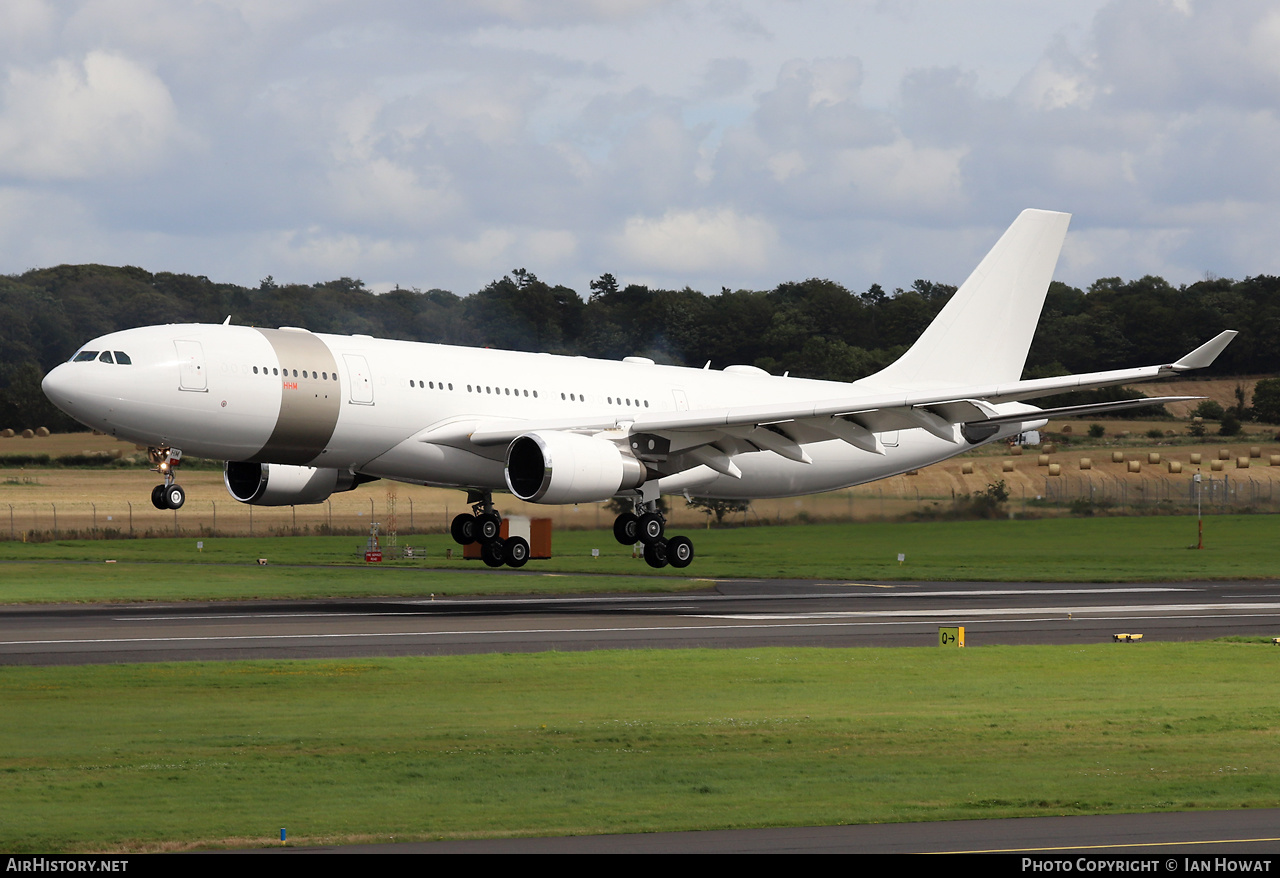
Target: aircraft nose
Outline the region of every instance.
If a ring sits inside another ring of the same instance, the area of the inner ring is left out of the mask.
[[[74,378],[70,373],[69,365],[64,363],[56,367],[45,376],[42,382],[42,389],[47,398],[55,405],[65,411],[70,406],[74,407],[75,401],[73,391],[75,384]]]

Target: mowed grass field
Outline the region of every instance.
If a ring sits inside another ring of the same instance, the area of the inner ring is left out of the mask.
[[[564,531],[554,533],[552,560],[532,561],[521,571],[490,570],[477,561],[463,561],[458,547],[444,535],[415,536],[416,558],[365,565],[359,537],[289,537],[64,541],[44,543],[0,542],[0,603],[208,600],[403,595],[515,594],[693,590],[709,588],[720,578],[794,578],[836,582],[868,580],[1083,581],[1179,581],[1209,579],[1272,579],[1280,577],[1279,519],[1270,515],[1222,515],[1205,518],[1205,549],[1196,551],[1197,519],[1184,516],[810,525],[690,531],[698,553],[690,568],[653,570],[605,531]]]
[[[487,836],[573,834],[1280,806],[1280,719],[1274,710],[1280,652],[1267,643],[1214,643],[936,649],[786,649],[569,653],[331,661],[136,665],[0,669],[0,847],[9,852],[172,850],[276,845],[281,826],[296,845]]]

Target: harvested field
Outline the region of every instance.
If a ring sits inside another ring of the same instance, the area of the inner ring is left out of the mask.
[[[991,447],[903,476],[828,494],[753,502],[747,512],[730,514],[729,523],[877,520],[946,514],[957,497],[981,492],[1002,480],[1010,493],[1009,511],[1018,515],[1060,515],[1083,498],[1093,501],[1088,511],[1135,512],[1195,508],[1192,475],[1201,470],[1208,511],[1275,510],[1280,506],[1280,467],[1268,464],[1280,448],[1272,432],[1230,442],[1210,440],[1186,445],[1185,423],[1150,422],[1184,431],[1182,436],[1164,441],[1148,439],[1140,422],[1106,422],[1109,437],[1128,429],[1134,437],[1096,442],[1074,437],[1047,456],[1060,469],[1057,477],[1038,462],[1043,449]],[[391,524],[389,494],[395,493],[395,529],[399,533],[444,533],[452,516],[467,509],[462,491],[428,488],[378,481],[313,506],[256,508],[237,503],[227,494],[220,471],[195,469],[182,472],[179,479],[188,492],[188,503],[179,513],[155,510],[148,494],[157,477],[142,468],[0,468],[0,537],[13,539],[82,536],[180,536],[315,533],[367,533],[373,520],[386,532]],[[610,526],[613,515],[602,503],[549,507],[522,503],[502,494],[496,500],[502,513],[552,518],[556,529],[596,529]],[[136,453],[133,447],[99,435],[73,434],[26,440],[0,440],[0,455],[19,453],[78,454],[86,451]],[[668,499],[672,524],[685,528],[707,523],[707,515],[675,497]],[[1074,422],[1071,436],[1082,437],[1088,423]],[[1169,472],[1169,460],[1181,464],[1181,473]],[[1139,472],[1129,472],[1130,461],[1139,462]],[[1090,469],[1081,469],[1081,458],[1090,458]],[[1211,465],[1226,452],[1218,472]],[[1161,455],[1159,464],[1149,463],[1152,453]],[[1191,462],[1193,453],[1202,456],[1199,466]],[[1118,463],[1111,460],[1116,451],[1125,457]]]

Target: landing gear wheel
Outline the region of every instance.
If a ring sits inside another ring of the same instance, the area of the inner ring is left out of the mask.
[[[694,558],[694,548],[691,540],[683,536],[677,536],[667,542],[666,551],[668,560],[672,567],[679,568],[686,568]]]
[[[493,513],[486,513],[476,516],[476,524],[475,539],[486,544],[500,539],[501,523],[500,517]]]
[[[173,484],[164,488],[164,500],[166,508],[176,510],[181,508],[185,502],[185,491],[178,484]]]
[[[493,541],[483,543],[481,547],[481,558],[486,565],[494,568],[503,566],[507,559],[507,552],[505,542],[500,538]]]
[[[528,543],[523,537],[512,537],[505,541],[506,559],[507,565],[513,568],[523,567],[530,557],[530,548]]]
[[[456,515],[451,524],[451,535],[454,541],[460,545],[468,545],[476,541],[477,523],[474,515],[467,513]]]
[[[623,513],[616,518],[613,527],[613,531],[615,538],[620,544],[628,546],[634,545],[639,539],[639,518],[633,513]]]
[[[639,517],[639,538],[647,545],[662,540],[665,528],[665,519],[661,514],[650,512]]]
[[[151,496],[151,501],[156,508],[162,510],[167,508],[165,502],[165,485],[157,485],[152,489]]]
[[[659,539],[652,542],[646,543],[644,547],[644,558],[647,564],[654,568],[660,568],[665,567],[669,563],[668,556],[668,545],[665,540]]]

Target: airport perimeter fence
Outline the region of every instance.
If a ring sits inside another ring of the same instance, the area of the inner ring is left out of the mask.
[[[1137,479],[1091,474],[1090,475],[1045,477],[1043,493],[1032,502],[1040,506],[1060,506],[1080,512],[1115,510],[1149,511],[1153,508],[1182,512],[1201,508],[1207,511],[1247,511],[1270,512],[1280,511],[1280,497],[1273,480],[1226,474],[1220,476],[1202,475],[1198,480],[1184,476],[1177,478],[1154,476]]]

